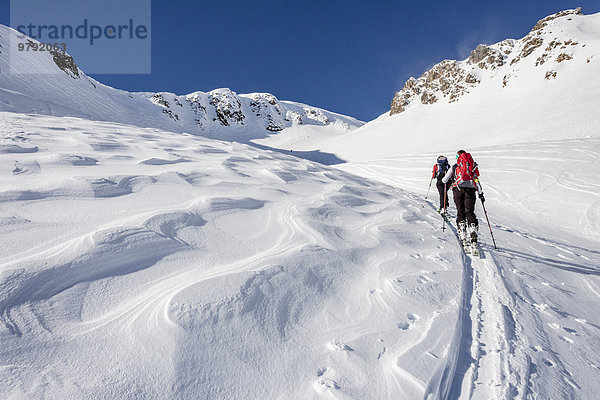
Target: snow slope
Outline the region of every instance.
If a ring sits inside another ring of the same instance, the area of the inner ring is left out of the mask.
[[[481,167],[481,180],[486,197],[486,207],[498,248],[494,249],[484,213],[479,203],[476,208],[480,223],[480,239],[483,243],[484,259],[464,259],[463,306],[448,360],[449,378],[441,381],[432,378],[428,392],[434,399],[473,398],[591,399],[600,397],[600,345],[597,338],[600,333],[600,312],[597,306],[600,296],[600,153],[600,138],[589,138],[506,145],[469,149]],[[338,167],[349,172],[404,188],[425,198],[431,169],[438,153],[425,153],[345,164]],[[429,207],[438,208],[437,192],[434,187],[429,194]],[[455,224],[452,220],[447,238],[454,236]],[[456,214],[451,200],[450,214]]]
[[[600,397],[600,369],[599,346],[600,313],[597,306],[600,294],[600,119],[598,54],[600,49],[600,14],[585,16],[570,11],[544,18],[524,40],[509,40],[487,47],[486,58],[509,46],[511,51],[480,66],[481,46],[468,60],[443,62],[404,88],[410,101],[395,116],[384,115],[349,134],[332,138],[283,135],[258,141],[275,147],[305,149],[322,148],[349,161],[336,168],[407,190],[426,198],[433,163],[440,153],[451,158],[460,147],[470,151],[480,166],[487,207],[498,249],[494,249],[481,204],[477,205],[484,259],[462,259],[463,276],[458,320],[444,366],[430,380],[423,397],[431,399],[513,399],[591,399]],[[433,186],[426,207],[438,208],[437,194]],[[444,236],[452,241],[456,224],[453,220]],[[548,70],[557,73],[546,78]],[[476,79],[466,78],[471,72]],[[431,96],[438,100],[430,104]]]
[[[543,398],[588,399],[598,397],[600,315],[597,306],[600,295],[599,209],[599,139],[541,142],[537,158],[525,145],[510,145],[472,151],[481,165],[487,207],[499,249],[494,250],[482,219],[483,260],[463,256],[451,222],[444,232],[434,203],[423,202],[432,154],[327,167],[283,154],[179,133],[70,118],[0,113],[0,204],[0,341],[0,398],[267,398],[271,399],[494,398]],[[411,191],[375,182],[359,175],[385,180]],[[559,229],[560,224],[584,229]]]
[[[69,118],[0,113],[0,231],[0,380],[0,398],[205,398],[218,399],[421,398],[433,371],[441,367],[457,315],[461,276],[461,254],[453,239],[437,230],[438,218],[410,193],[304,160],[235,143],[220,142],[184,134]]]
[[[47,115],[80,117],[92,120],[109,121],[139,126],[160,128],[176,132],[185,132],[224,139],[243,141],[253,138],[261,138],[288,128],[298,126],[309,126],[318,131],[345,133],[361,125],[361,121],[345,116],[296,102],[282,101],[267,93],[237,94],[229,89],[216,89],[209,92],[196,92],[185,95],[176,95],[172,93],[132,93],[108,87],[85,75],[68,54],[36,51],[16,51],[18,44],[24,41],[37,42],[31,39],[20,39],[12,28],[0,25],[0,111],[43,114]]]
[[[494,62],[481,61],[481,66],[473,61],[479,60],[476,50],[470,58],[462,61],[444,61],[425,73],[418,83],[413,83],[418,95],[414,93],[411,84],[401,92],[411,96],[411,100],[403,112],[390,116],[386,114],[341,137],[308,142],[298,146],[303,149],[316,147],[336,154],[346,160],[355,161],[427,152],[437,149],[445,151],[468,147],[533,142],[544,140],[596,137],[600,135],[599,111],[600,103],[600,13],[591,15],[579,15],[569,14],[551,19],[522,39],[504,41],[487,47],[490,55],[497,55]],[[465,83],[470,73],[477,83]],[[431,96],[437,97],[437,101],[429,105]]]

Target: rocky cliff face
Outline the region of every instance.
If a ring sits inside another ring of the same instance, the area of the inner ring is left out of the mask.
[[[508,39],[492,45],[479,45],[464,61],[444,60],[416,79],[411,76],[400,91],[396,92],[391,104],[390,115],[401,113],[418,103],[427,105],[443,101],[450,103],[457,101],[490,76],[501,73],[502,79],[498,82],[504,87],[510,84],[510,80],[518,71],[521,63],[533,63],[540,71],[540,75],[548,80],[556,78],[558,72],[553,69],[556,64],[574,59],[571,50],[576,46],[585,46],[585,43],[580,43],[568,38],[561,38],[560,29],[554,29],[558,21],[571,21],[581,14],[581,8],[565,10],[538,21],[529,34],[520,40]]]
[[[226,88],[206,92],[197,92],[182,96],[178,96],[171,93],[156,93],[149,98],[153,103],[162,108],[162,113],[173,121],[186,123],[192,120],[198,131],[212,131],[216,128],[242,128],[246,127],[262,129],[269,132],[277,132],[289,127],[297,125],[317,125],[324,126],[334,122],[337,118],[332,114],[317,108],[295,103],[279,101],[274,95],[266,93],[238,94]],[[354,124],[346,122],[349,130]]]

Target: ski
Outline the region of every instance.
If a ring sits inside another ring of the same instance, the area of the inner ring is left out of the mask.
[[[468,237],[465,233],[458,230],[457,233],[459,241],[462,247],[465,254],[476,257],[481,257],[478,241],[471,241],[470,237]]]
[[[464,252],[468,255],[472,253],[470,243],[467,239],[465,235],[459,229],[457,233],[458,234],[458,238],[460,242]]]
[[[470,244],[468,242],[464,242],[463,240],[462,245],[464,253],[468,255],[472,255]]]
[[[471,255],[473,256],[480,257],[479,245],[478,241],[478,237],[476,232],[472,232],[469,236],[468,239],[470,243],[471,249]]]
[[[471,245],[471,255],[473,256],[480,257],[480,253],[478,243],[476,242],[472,242]]]
[[[448,212],[444,212],[443,209],[438,209],[437,211],[440,216],[443,216],[441,217],[447,221],[445,222],[450,222],[449,220],[449,216]]]

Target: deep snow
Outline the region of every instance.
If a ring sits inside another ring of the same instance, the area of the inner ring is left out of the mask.
[[[481,166],[486,203],[499,249],[494,251],[480,210],[483,260],[465,258],[455,237],[453,223],[443,232],[434,202],[424,202],[428,168],[436,154],[327,167],[287,155],[180,134],[84,120],[2,113],[1,165],[2,238],[1,319],[2,398],[42,397],[185,398],[421,398],[428,392],[440,398],[546,398],[590,399],[598,396],[600,271],[598,195],[600,140],[590,139],[537,143],[538,157],[526,145],[512,145],[472,151]],[[417,195],[361,177],[372,175],[414,191]]]
[[[447,391],[436,392],[440,386],[433,385],[434,398],[479,398],[587,399],[597,398],[600,393],[598,381],[600,362],[598,337],[600,326],[600,312],[597,306],[600,295],[600,157],[600,138],[540,142],[468,149],[479,163],[487,210],[498,249],[494,249],[484,213],[479,202],[476,209],[480,224],[480,237],[484,251],[484,259],[464,259],[464,278],[461,291],[467,298],[458,321],[457,334],[452,345],[457,369],[465,373],[465,377],[453,375]],[[338,168],[404,188],[425,198],[429,179],[425,173],[434,165],[438,152],[346,164]],[[439,206],[435,187],[429,195],[431,208]],[[454,206],[451,201],[450,212],[454,214]]]
[[[1,397],[122,398],[344,398],[421,397],[431,374],[443,361],[456,318],[461,276],[461,254],[452,237],[439,232],[437,217],[410,193],[291,156],[181,134],[76,119],[1,113],[0,183],[2,271],[0,281]]]
[[[416,106],[397,116],[380,118],[351,133],[336,126],[293,126],[258,143],[281,149],[270,151],[246,144],[216,140],[144,126],[159,120],[122,115],[123,123],[71,118],[74,108],[64,99],[79,92],[71,86],[55,101],[34,98],[37,90],[21,75],[0,80],[13,86],[0,89],[0,399],[36,398],[383,399],[395,398],[464,399],[600,399],[600,310],[600,144],[597,112],[598,15],[573,19],[578,28],[567,31],[587,40],[592,62],[564,64],[556,80],[537,82],[528,67],[520,67],[521,83],[495,97],[494,76],[456,103]],[[471,152],[480,166],[486,204],[498,249],[494,249],[480,204],[478,208],[482,259],[465,256],[456,238],[454,220],[443,231],[434,189],[425,201],[431,168],[440,152],[451,157],[459,146]],[[321,148],[348,161],[332,167],[300,158]],[[90,102],[109,116],[130,98],[125,94],[113,103]],[[83,117],[95,116],[84,97],[76,97]],[[155,110],[146,93],[133,101]]]

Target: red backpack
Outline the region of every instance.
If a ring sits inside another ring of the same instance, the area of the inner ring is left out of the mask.
[[[467,181],[475,181],[475,169],[476,165],[470,153],[465,152],[460,155],[457,161],[457,166],[455,170],[455,174],[456,184],[459,185]]]

